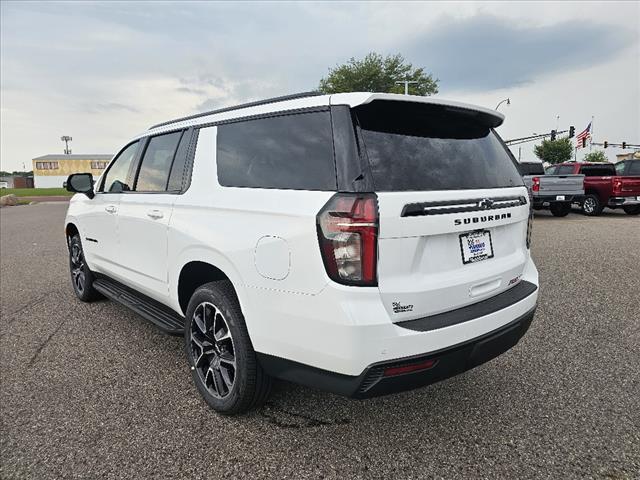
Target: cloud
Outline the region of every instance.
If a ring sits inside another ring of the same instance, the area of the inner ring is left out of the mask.
[[[119,112],[139,113],[138,109],[130,105],[127,105],[115,102],[107,102],[105,103],[95,103],[89,104],[84,106],[83,111],[88,113],[92,113]]]
[[[575,91],[575,109],[589,97],[591,115],[616,104],[618,127],[638,131],[637,109],[629,108],[638,99],[640,44],[629,28],[629,19],[638,17],[638,4],[591,3],[587,9],[577,9],[569,2],[505,2],[476,4],[471,2],[290,3],[274,2],[75,2],[72,9],[59,2],[0,2],[1,93],[2,159],[26,160],[58,149],[60,133],[73,134],[75,151],[115,151],[130,137],[155,123],[198,112],[315,88],[330,67],[374,50],[383,54],[398,53],[441,79],[440,91],[455,98],[494,106],[499,99],[512,96],[511,114],[522,106],[521,123],[510,119],[515,136],[542,128],[529,126],[561,111],[551,102],[550,95],[562,90],[561,101],[568,101],[566,91]],[[627,88],[611,88],[611,74],[628,83]],[[635,53],[624,47],[634,41]]]
[[[424,66],[438,78],[443,89],[450,90],[476,90],[499,89],[528,84],[542,76],[606,62],[637,41],[637,35],[631,30],[617,26],[584,21],[578,22],[565,22],[541,26],[532,26],[491,15],[479,14],[470,17],[458,19],[443,17],[421,33],[415,36],[406,46],[406,57],[418,65]]]

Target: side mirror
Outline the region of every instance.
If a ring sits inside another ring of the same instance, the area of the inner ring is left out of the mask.
[[[94,194],[93,187],[94,183],[92,174],[88,173],[77,173],[70,175],[65,183],[66,190],[71,192],[82,193],[86,195],[90,198],[94,198]]]

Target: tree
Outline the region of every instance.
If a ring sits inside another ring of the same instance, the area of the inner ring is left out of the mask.
[[[604,152],[600,150],[592,152],[588,153],[584,156],[584,157],[583,161],[588,162],[608,162],[608,159]]]
[[[325,93],[334,93],[358,91],[364,91],[390,93],[404,93],[404,85],[396,85],[395,82],[404,80],[417,81],[417,84],[409,84],[409,94],[426,96],[438,93],[438,79],[434,79],[431,74],[427,74],[423,68],[414,68],[412,64],[407,62],[401,54],[389,55],[385,58],[379,54],[372,52],[359,61],[352,57],[348,62],[330,69],[327,77],[320,80],[318,91]]]
[[[541,144],[534,147],[534,152],[537,157],[544,162],[547,162],[551,164],[555,164],[570,161],[574,150],[574,146],[569,138],[561,138],[554,140],[543,140]]]

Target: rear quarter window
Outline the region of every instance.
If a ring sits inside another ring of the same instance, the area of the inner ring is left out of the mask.
[[[328,110],[305,113],[285,115],[244,121],[218,126],[217,139],[217,171],[219,184],[223,186],[286,189],[335,191],[337,188],[330,115]]]
[[[495,188],[519,186],[523,183],[515,161],[492,128],[473,112],[456,110],[437,105],[388,101],[375,101],[354,109],[371,170],[375,191],[417,191]]]

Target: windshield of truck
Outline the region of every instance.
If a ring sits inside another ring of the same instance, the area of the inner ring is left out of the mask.
[[[391,101],[374,101],[354,109],[371,170],[374,186],[377,191],[414,191],[498,188],[518,186],[523,184],[515,162],[490,125],[494,118],[468,110],[413,102]]]

